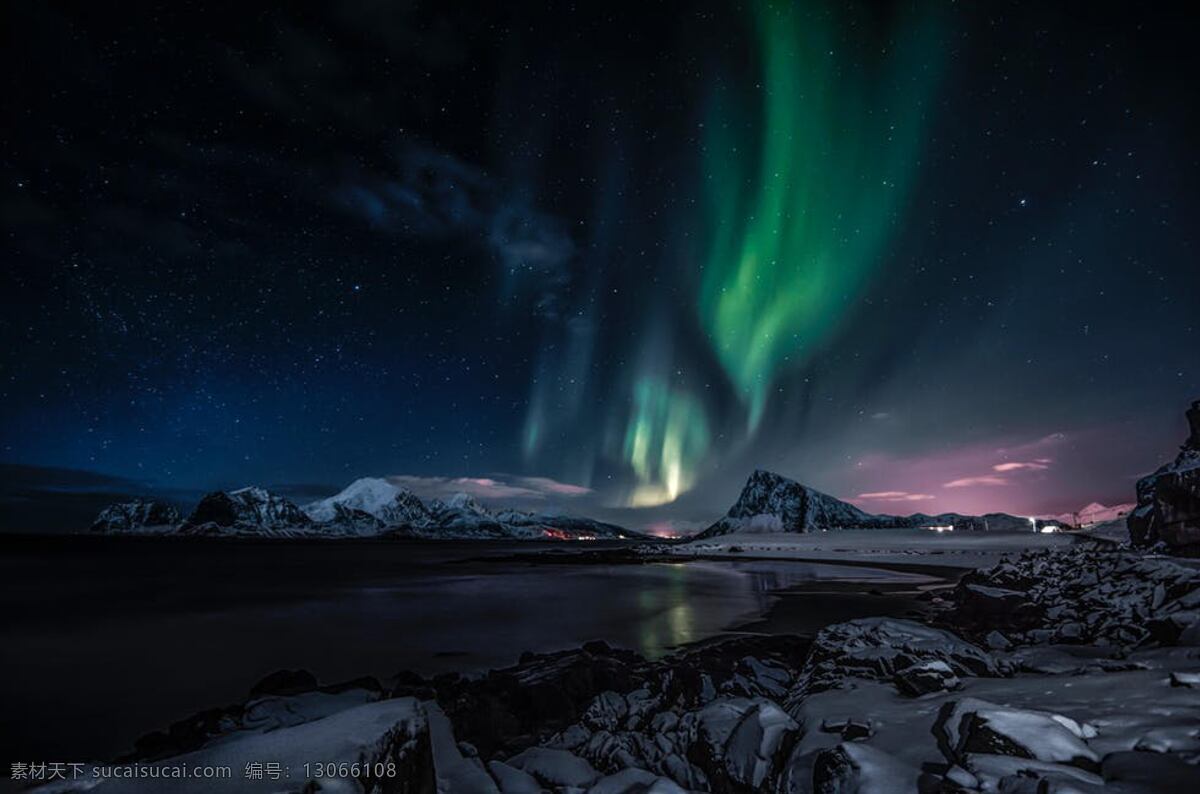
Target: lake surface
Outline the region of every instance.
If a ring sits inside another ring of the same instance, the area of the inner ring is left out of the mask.
[[[280,668],[307,668],[327,683],[373,674],[386,684],[397,671],[471,671],[512,665],[523,651],[559,651],[597,638],[657,658],[682,645],[747,625],[754,631],[812,632],[831,622],[872,614],[901,614],[915,604],[910,595],[866,595],[884,582],[911,588],[929,579],[870,568],[774,561],[702,562],[635,565],[534,564],[486,559],[536,549],[542,544],[369,542],[329,543],[254,543],[125,538],[2,538],[0,548],[0,742],[9,760],[70,762],[110,757],[129,749],[135,737],[204,708],[238,701],[261,677]],[[787,609],[771,610],[788,587],[805,591],[787,599]]]

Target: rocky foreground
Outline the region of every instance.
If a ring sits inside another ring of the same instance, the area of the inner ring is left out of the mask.
[[[655,663],[597,641],[573,651],[544,655],[527,654],[513,667],[477,676],[400,674],[387,687],[368,678],[326,688],[304,672],[282,672],[262,681],[244,702],[199,714],[141,740],[127,763],[161,766],[219,764],[235,770],[220,791],[297,791],[639,794],[677,792],[865,794],[869,792],[1200,792],[1200,572],[1187,563],[1122,551],[1082,550],[1029,553],[967,576],[955,587],[932,596],[926,622],[871,618],[828,626],[812,639],[788,636],[740,636],[702,644]],[[212,781],[178,780],[157,789],[147,780],[107,779],[100,791],[212,791]],[[245,779],[254,765],[287,772],[279,778]],[[58,791],[85,791],[81,781],[55,785]],[[320,777],[308,778],[317,763],[328,764]]]

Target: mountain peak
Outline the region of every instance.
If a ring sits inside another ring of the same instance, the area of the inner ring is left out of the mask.
[[[338,507],[365,513],[375,517],[387,525],[408,525],[419,526],[430,522],[430,512],[416,495],[384,478],[364,477],[355,480],[334,496],[305,505],[303,511],[315,521],[330,521],[336,516]]]
[[[473,495],[463,492],[458,492],[450,496],[446,502],[446,506],[452,509],[461,510],[481,515],[487,515],[488,511]]]
[[[855,506],[769,470],[755,469],[749,477],[736,502],[722,518],[696,537],[702,539],[737,532],[806,532],[829,529],[864,529],[909,528],[948,523],[960,528],[1025,529],[1028,525],[1027,519],[1000,514],[990,514],[986,519],[949,513],[933,516],[918,514],[902,516],[868,514]]]
[[[739,530],[801,532],[837,526],[859,526],[871,518],[854,506],[766,469],[755,469],[750,475],[737,500],[724,517],[700,535],[705,537]]]

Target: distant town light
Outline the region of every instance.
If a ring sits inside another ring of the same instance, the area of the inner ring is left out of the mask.
[[[947,532],[955,530],[953,525],[931,525],[923,527],[924,529],[941,533],[942,532]]]

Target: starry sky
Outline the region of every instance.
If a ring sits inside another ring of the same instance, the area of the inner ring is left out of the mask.
[[[261,483],[300,500],[331,494],[359,475],[392,476],[426,496],[465,489],[492,503],[590,514],[641,528],[688,531],[720,515],[754,467],[770,468],[877,512],[986,511],[1043,514],[1132,500],[1134,479],[1169,458],[1185,434],[1182,411],[1200,392],[1197,118],[1189,21],[1162,6],[1096,3],[1074,11],[1036,2],[847,3],[763,0],[701,4],[347,2],[331,4],[7,3],[0,198],[5,246],[0,285],[0,528],[41,529],[78,525],[105,499],[140,492],[188,502],[209,489]]]

